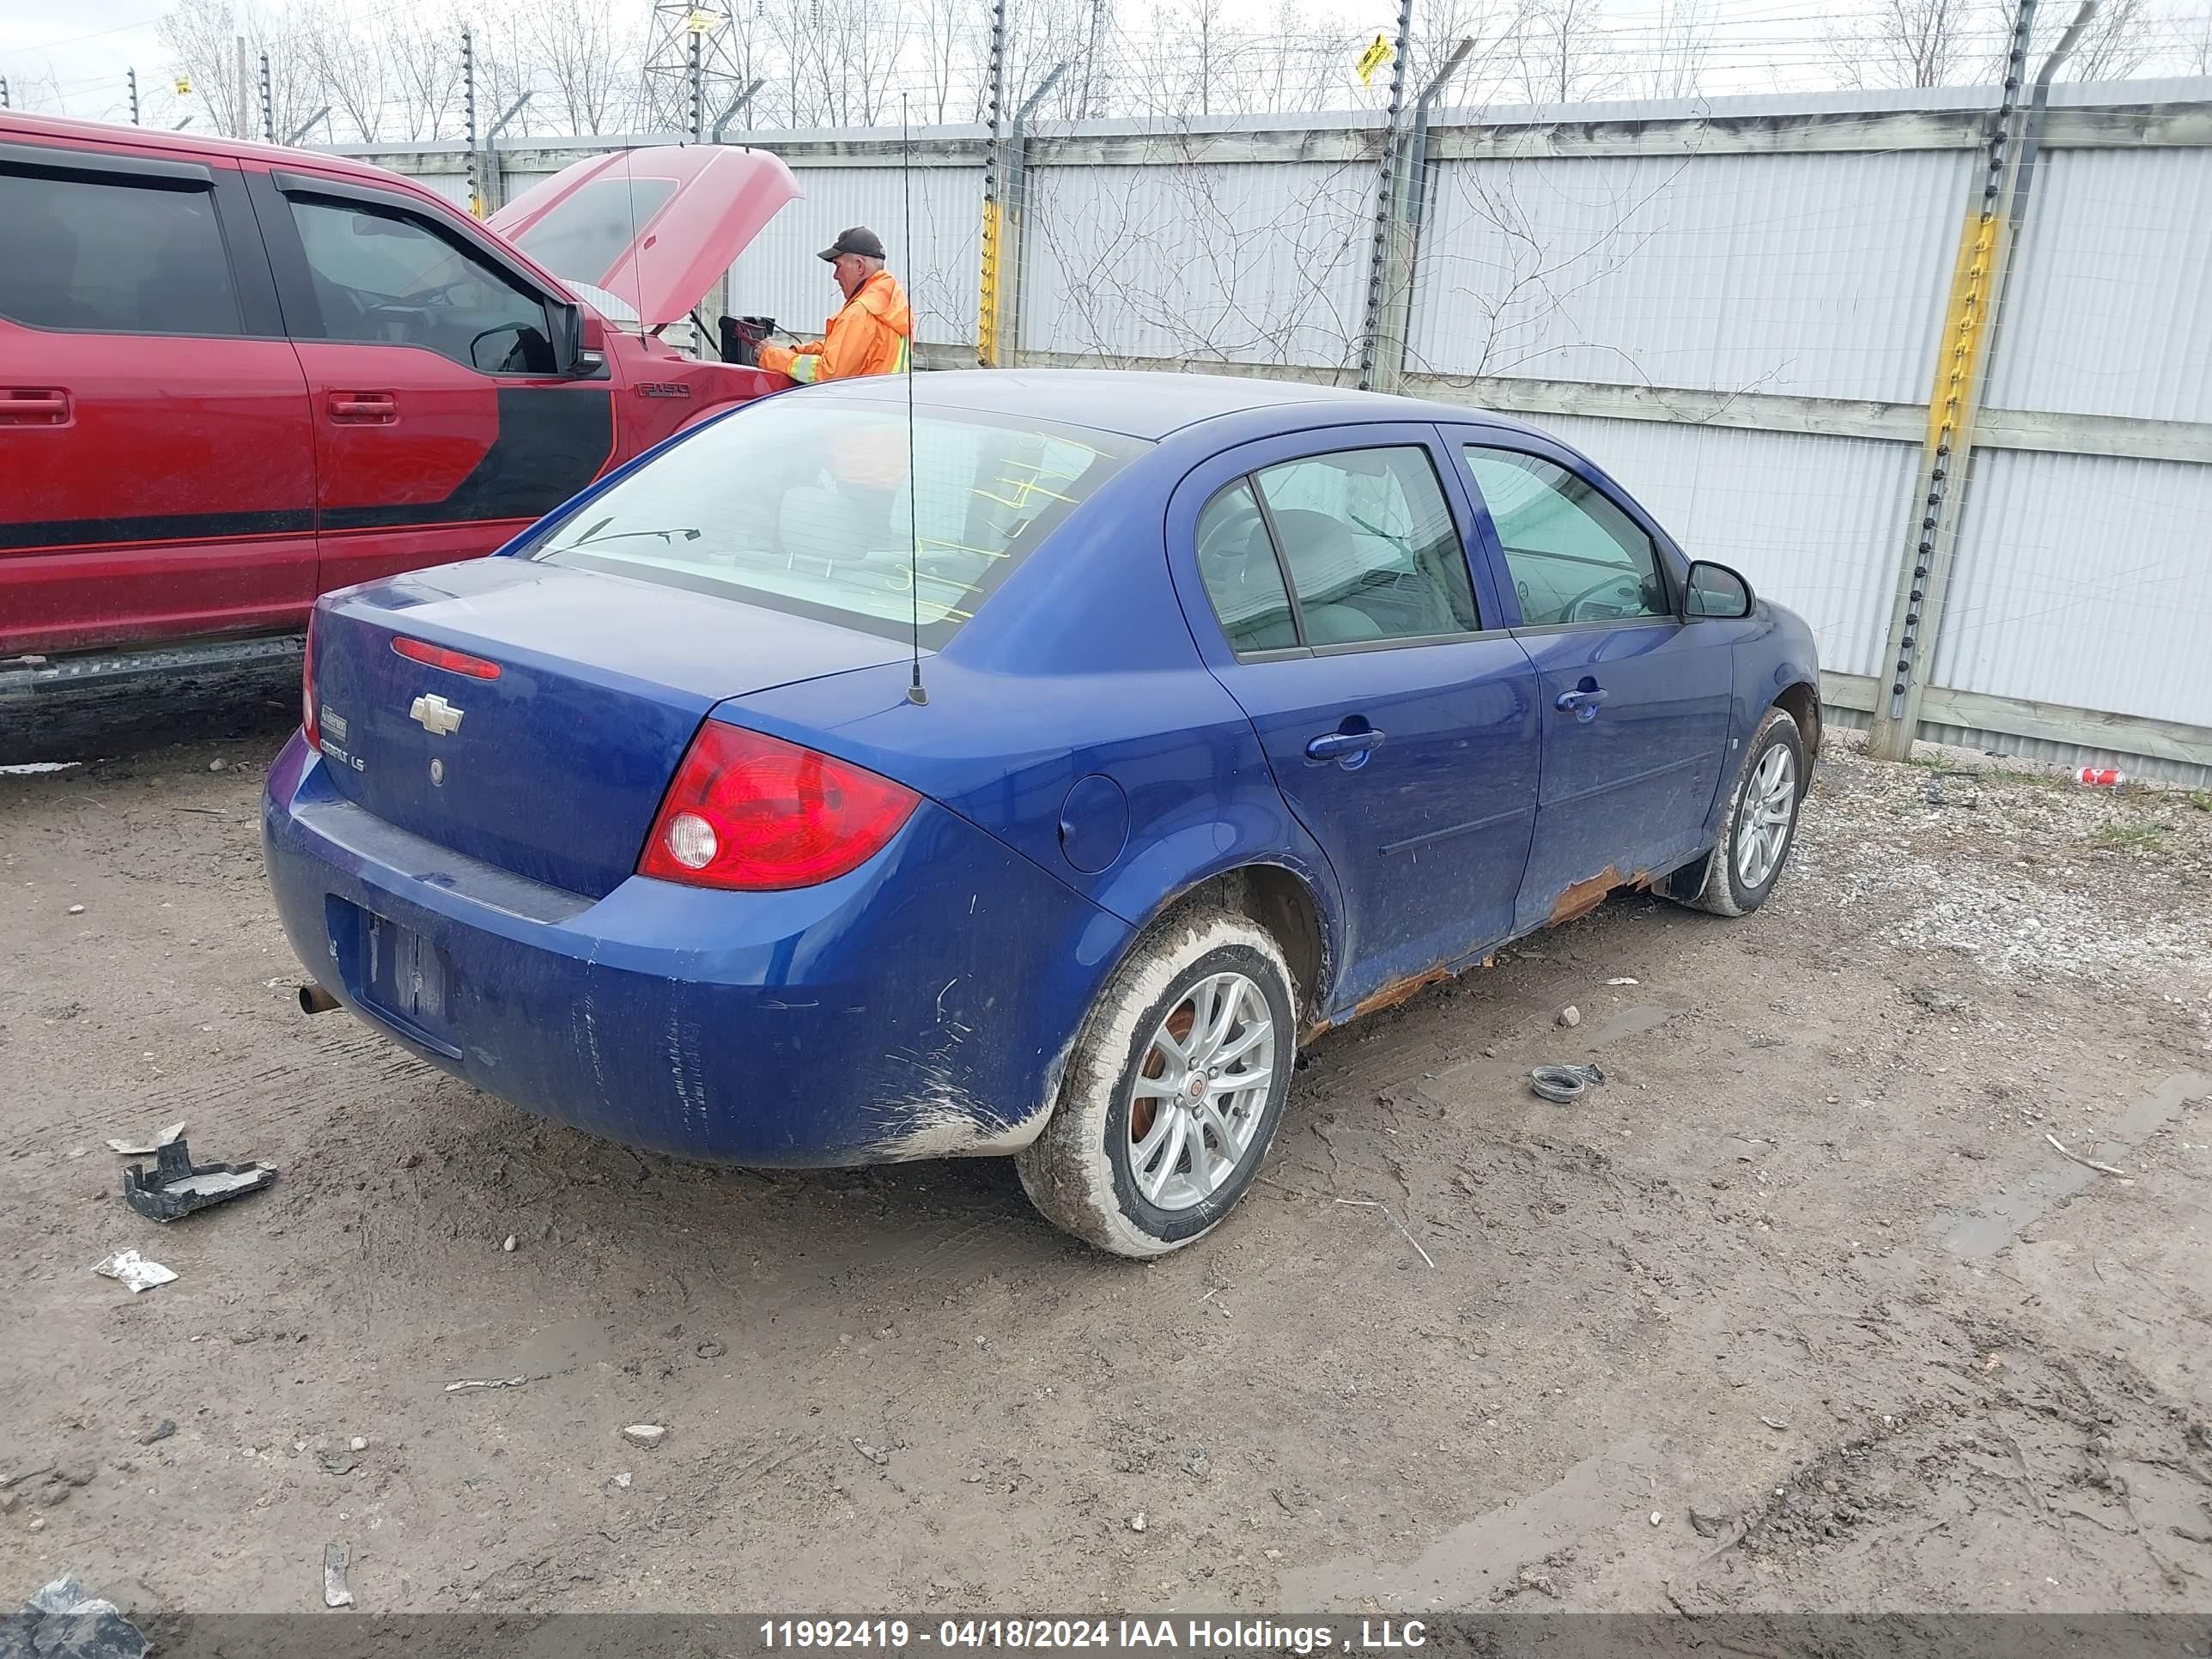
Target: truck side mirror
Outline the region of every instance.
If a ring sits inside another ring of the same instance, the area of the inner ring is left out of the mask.
[[[556,302],[548,306],[553,326],[556,372],[574,378],[590,378],[604,369],[603,332],[596,328],[596,320],[587,322],[580,306]]]

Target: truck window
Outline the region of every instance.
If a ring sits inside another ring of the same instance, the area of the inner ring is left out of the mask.
[[[39,328],[118,333],[235,336],[242,332],[241,319],[211,193],[205,187],[178,189],[58,178],[0,168],[0,224],[7,227],[5,257],[0,257],[0,316]]]
[[[544,302],[476,256],[405,214],[356,204],[295,198],[290,204],[322,318],[321,337],[365,343],[419,346],[487,373],[547,374],[556,369]]]

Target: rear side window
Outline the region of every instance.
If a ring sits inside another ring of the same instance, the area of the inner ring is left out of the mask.
[[[1619,505],[1592,483],[1545,459],[1522,453],[1468,446],[1463,451],[1467,466],[1491,514],[1520,604],[1523,626],[1587,623],[1672,615],[1653,543]]]
[[[212,194],[207,188],[166,188],[0,171],[0,316],[40,328],[118,333],[235,336],[242,332],[240,314]]]
[[[716,594],[906,641],[916,618],[922,646],[939,648],[1068,514],[1147,444],[1113,434],[1002,420],[966,410],[922,410],[909,422],[904,408],[847,398],[819,399],[782,396],[713,422],[573,511],[529,556]]]
[[[1477,614],[1464,552],[1427,452],[1410,446],[1337,452],[1263,469],[1255,477],[1296,597],[1306,644],[1316,647],[1396,641],[1468,633],[1477,629]]]
[[[349,204],[296,199],[290,204],[321,314],[324,338],[369,343],[420,346],[486,373],[550,374],[556,364],[544,301],[486,263],[405,215]]]
[[[1248,480],[1241,480],[1215,496],[1201,515],[1197,529],[1198,563],[1207,594],[1232,648],[1243,653],[1297,647],[1300,639],[1268,531]]]

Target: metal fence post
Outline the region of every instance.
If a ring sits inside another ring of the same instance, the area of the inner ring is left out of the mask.
[[[1377,383],[1377,366],[1385,325],[1386,298],[1394,246],[1401,235],[1399,121],[1402,112],[1407,59],[1409,49],[1413,0],[1401,0],[1389,93],[1377,172],[1374,223],[1358,383],[1362,389],[1374,389]],[[1396,375],[1385,369],[1385,376],[1395,387]]]
[[[1962,225],[1929,397],[1929,421],[1882,663],[1878,669],[1869,751],[1880,759],[1905,760],[1917,732],[1923,695],[1933,669],[1946,590],[1956,548],[1994,314],[2013,240],[2007,206],[2020,181],[2021,89],[2036,0],[2018,0],[2000,103]]]
[[[986,117],[989,132],[984,181],[979,276],[978,364],[984,368],[1006,366],[1001,358],[1000,310],[1006,288],[1002,238],[1006,167],[1002,119],[1005,94],[1006,0],[994,0],[988,71]]]
[[[461,26],[461,54],[465,143],[467,157],[467,211],[480,219],[486,216],[476,107],[476,82],[472,32],[467,24]]]
[[[1425,206],[1428,129],[1434,100],[1474,48],[1473,39],[1462,39],[1420,94],[1401,153],[1385,247],[1380,303],[1375,313],[1370,368],[1364,384],[1372,390],[1396,392],[1402,386],[1410,337],[1413,289]]]

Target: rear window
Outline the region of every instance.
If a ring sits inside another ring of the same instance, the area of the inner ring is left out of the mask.
[[[908,416],[902,405],[781,396],[709,426],[570,514],[528,556],[707,592],[904,640],[918,614],[921,644],[941,647],[1007,574],[1080,502],[1146,444],[1120,435],[963,412],[920,410],[912,420],[910,491]]]

